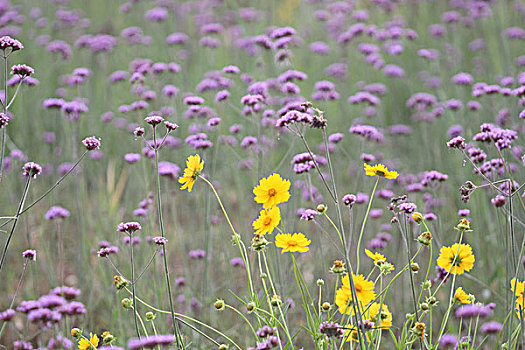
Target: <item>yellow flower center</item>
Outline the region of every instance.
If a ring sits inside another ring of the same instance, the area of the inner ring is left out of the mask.
[[[268,196],[272,197],[276,195],[277,193],[277,191],[273,188],[272,188],[268,190]]]
[[[270,225],[272,221],[272,218],[270,217],[266,217],[263,221],[263,225],[266,226]]]

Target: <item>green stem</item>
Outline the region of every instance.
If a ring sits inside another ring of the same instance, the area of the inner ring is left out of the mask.
[[[371,208],[372,203],[375,193],[379,180],[379,176],[377,176],[377,178],[371,194],[371,195],[365,215],[361,228],[358,240],[356,258],[357,259],[356,274],[360,273],[359,272],[360,262],[360,248],[366,222]]]

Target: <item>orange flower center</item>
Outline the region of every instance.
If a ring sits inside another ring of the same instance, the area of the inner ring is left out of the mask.
[[[296,246],[298,245],[296,241],[291,240],[287,242],[287,245],[290,246]]]
[[[355,285],[356,292],[361,292],[362,290],[362,286],[358,284]]]
[[[266,217],[263,221],[263,225],[267,226],[271,224],[272,220],[272,218],[270,217]]]
[[[277,191],[273,188],[272,188],[268,190],[268,196],[271,197],[275,196],[277,193]]]

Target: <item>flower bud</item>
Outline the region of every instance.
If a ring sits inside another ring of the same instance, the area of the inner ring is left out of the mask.
[[[430,280],[427,280],[422,283],[422,288],[425,289],[430,289],[432,284]]]
[[[417,240],[422,244],[427,246],[430,245],[432,238],[432,236],[430,232],[429,231],[425,231],[418,236]]]
[[[261,235],[255,235],[255,236],[252,240],[252,248],[256,251],[260,251],[264,250],[266,246],[269,242]]]
[[[420,306],[423,311],[427,311],[429,309],[429,305],[428,304],[424,302],[423,304],[422,302]]]
[[[155,319],[156,315],[152,312],[148,312],[144,315],[146,316],[146,320],[151,321]]]
[[[456,227],[459,231],[470,232],[470,223],[466,218],[462,218],[459,223]]]
[[[267,274],[263,272],[263,273],[260,274],[260,278],[262,279],[266,279],[267,278]]]
[[[316,282],[317,285],[319,286],[323,286],[325,282],[324,281],[323,279],[318,279]]]
[[[104,344],[110,344],[116,338],[108,331],[104,331],[101,336]]]
[[[128,298],[123,298],[121,302],[122,306],[126,309],[131,309],[133,305],[133,301],[132,300]]]
[[[254,310],[256,306],[257,305],[253,302],[249,302],[246,306],[247,311],[250,312]]]
[[[235,233],[234,233],[231,240],[233,245],[236,246],[234,245],[239,245],[239,244],[241,240],[241,236],[239,234]]]
[[[282,305],[282,303],[281,299],[279,295],[273,295],[270,302],[273,307],[277,307],[281,305]]]
[[[117,290],[120,290],[127,286],[128,282],[129,281],[125,280],[122,276],[114,276],[114,284]]]
[[[412,218],[417,224],[421,224],[423,221],[423,216],[422,214],[418,212],[414,212],[413,214],[412,212]]]
[[[320,213],[324,213],[325,212],[327,208],[325,204],[319,204],[316,209],[318,209],[316,210]]]
[[[224,344],[221,344],[218,348],[218,350],[227,350],[229,348],[228,345]]]
[[[214,307],[219,311],[220,311],[224,310],[225,306],[225,304],[224,300],[220,299],[217,299],[214,304]]]
[[[413,272],[417,272],[419,269],[419,264],[417,263],[412,263],[411,265],[411,269]]]
[[[332,267],[330,268],[330,272],[331,272],[335,274],[342,274],[346,272],[346,270],[344,264],[341,260],[335,260]]]
[[[430,305],[435,305],[437,303],[437,299],[434,297],[429,297],[427,301]]]
[[[82,331],[78,328],[72,328],[71,331],[71,336],[75,338],[79,338],[82,334]]]
[[[322,308],[325,312],[326,311],[330,310],[331,306],[331,304],[327,302],[325,302],[322,304]]]

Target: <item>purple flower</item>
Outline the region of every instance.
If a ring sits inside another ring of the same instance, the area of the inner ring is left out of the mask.
[[[230,265],[236,267],[244,267],[244,262],[242,258],[238,257],[235,257],[230,260]]]
[[[60,219],[64,219],[70,216],[70,212],[66,209],[62,207],[58,206],[52,206],[45,215],[45,219],[48,220]]]
[[[96,150],[100,148],[101,142],[100,143],[100,138],[96,138],[95,136],[85,138],[82,142],[84,146],[85,146],[88,151]]]
[[[10,321],[14,316],[15,314],[15,310],[11,309],[8,309],[0,313],[0,320],[6,322]]]
[[[458,342],[458,340],[456,336],[448,333],[443,335],[439,341],[439,349],[442,350],[453,348],[457,346]]]
[[[163,122],[164,120],[165,119],[160,116],[156,115],[151,115],[153,116],[149,116],[144,119],[146,123],[150,124],[151,125],[154,127]]]
[[[39,175],[40,175],[42,171],[42,167],[38,164],[33,162],[27,162],[23,167],[23,175],[27,177],[30,177],[34,179]]]
[[[17,75],[22,78],[23,77],[28,77],[34,74],[34,69],[31,67],[24,64],[20,64],[12,66],[11,70],[11,74],[13,75]]]
[[[327,338],[341,338],[343,337],[345,332],[344,328],[339,325],[339,324],[334,322],[324,321],[319,325],[319,329],[320,333],[324,334]]]
[[[9,116],[3,113],[0,113],[0,129],[1,129],[7,126],[10,120]]]
[[[191,250],[188,254],[189,258],[194,259],[200,259],[204,258],[206,254],[204,250],[199,249],[197,250]]]
[[[464,149],[466,148],[466,146],[464,142],[465,141],[463,137],[459,136],[456,136],[446,143],[449,148],[453,148]]]
[[[4,50],[4,52],[7,48],[11,48],[12,51],[15,51],[23,49],[24,47],[21,42],[8,36],[3,36],[1,37],[0,38],[0,49]]]
[[[121,223],[117,225],[117,232],[125,232],[129,234],[131,234],[136,231],[142,229],[141,225],[137,222],[125,222],[127,223],[122,222]]]
[[[506,198],[504,196],[500,195],[496,195],[495,197],[491,199],[491,203],[497,208],[504,206],[506,202]]]
[[[155,244],[163,246],[163,245],[167,244],[168,240],[165,237],[159,236],[155,237],[153,237],[153,241]]]
[[[305,209],[302,213],[300,219],[302,220],[309,221],[314,220],[316,215],[317,215],[317,211],[312,209]]]
[[[410,214],[414,212],[417,208],[415,204],[413,203],[409,203],[402,203],[398,205],[398,210],[403,213],[408,214]]]
[[[125,154],[124,159],[127,163],[131,164],[135,163],[139,161],[141,156],[137,153],[127,153],[129,154]]]
[[[496,321],[491,321],[484,323],[481,327],[481,331],[486,334],[493,335],[497,334],[501,331],[503,327],[502,324]]]
[[[140,338],[131,338],[128,342],[127,347],[132,350],[144,348],[153,348],[159,346],[166,346],[173,345],[175,340],[174,336],[170,334],[171,335],[154,335],[146,337]]]

